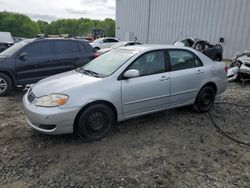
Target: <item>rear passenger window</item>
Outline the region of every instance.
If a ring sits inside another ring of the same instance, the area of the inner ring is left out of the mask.
[[[96,51],[91,47],[93,46],[89,46],[91,45],[87,42],[78,42],[79,46],[80,46],[81,52],[86,53],[93,53]]]
[[[192,53],[185,50],[169,50],[169,54],[171,67],[171,71],[176,71],[185,69],[189,69],[191,68],[203,66],[202,62]]]
[[[47,56],[51,55],[50,47],[51,42],[47,41],[43,41],[41,42],[37,42],[33,43],[23,50],[21,53],[27,53],[30,58],[34,58]]]
[[[77,43],[78,42],[70,41],[56,41],[55,44],[55,53],[59,55],[60,54],[64,54],[79,53],[80,51],[80,49]]]
[[[71,43],[72,51],[73,53],[77,53],[81,51],[80,50],[77,42],[72,42],[74,41],[70,42]]]
[[[119,42],[117,40],[113,39],[106,39],[102,42],[107,43]]]

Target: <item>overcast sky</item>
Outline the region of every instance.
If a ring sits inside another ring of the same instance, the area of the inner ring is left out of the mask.
[[[79,17],[95,19],[115,18],[115,0],[0,0],[0,11],[5,11],[16,12],[25,14],[30,17],[34,20],[43,19],[41,20],[51,21],[62,18],[81,18]]]

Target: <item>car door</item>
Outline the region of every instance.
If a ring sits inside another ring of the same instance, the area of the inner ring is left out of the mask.
[[[139,71],[140,76],[135,78],[127,79],[122,79],[122,99],[123,113],[125,118],[135,116],[138,114],[144,113],[164,108],[169,104],[170,96],[170,76],[168,71],[167,73],[167,65],[166,63],[165,52],[162,50],[158,51],[153,51],[142,55],[133,62],[127,69],[127,70],[131,69],[135,69]]]
[[[55,55],[54,62],[54,69],[56,73],[60,73],[75,69],[76,68],[82,63],[83,66],[84,59],[83,54],[81,54],[80,46],[79,45],[76,41],[66,40],[55,40],[54,43],[54,51]]]
[[[190,51],[186,50],[182,50],[174,49],[167,52],[169,52],[169,56],[171,68],[170,74],[171,82],[171,92],[170,101],[171,105],[175,105],[189,103],[189,102],[194,100],[195,99],[201,85],[202,81],[204,77],[204,67],[201,61],[195,54]]]
[[[54,74],[53,65],[52,43],[47,40],[43,40],[45,41],[37,41],[32,43],[25,47],[17,54],[15,62],[16,64],[16,76],[19,84],[25,84],[34,83],[44,78]]]

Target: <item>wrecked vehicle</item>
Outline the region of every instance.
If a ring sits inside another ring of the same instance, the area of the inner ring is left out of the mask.
[[[229,81],[239,80],[246,79],[250,79],[250,51],[246,51],[242,53],[237,55],[237,56],[232,59],[232,63],[229,65],[228,70],[227,76]]]
[[[177,46],[181,46],[190,47],[197,50],[198,51],[204,54],[210,58],[211,59],[215,61],[221,61],[223,58],[223,48],[220,44],[216,44],[214,45],[205,40],[197,38],[188,38],[183,40],[175,42],[174,45]]]

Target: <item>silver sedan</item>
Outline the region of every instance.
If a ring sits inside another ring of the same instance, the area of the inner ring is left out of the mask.
[[[226,69],[224,63],[212,61],[207,57],[199,52],[189,48],[168,46],[142,46],[124,47],[112,50],[95,59],[86,65],[73,71],[68,72],[56,75],[45,79],[32,86],[23,98],[23,104],[28,124],[38,131],[49,134],[62,134],[75,132],[85,140],[90,141],[101,139],[109,133],[116,122],[164,110],[183,106],[192,105],[197,112],[206,112],[210,110],[215,100],[215,96],[225,92],[227,85],[227,78]]]

